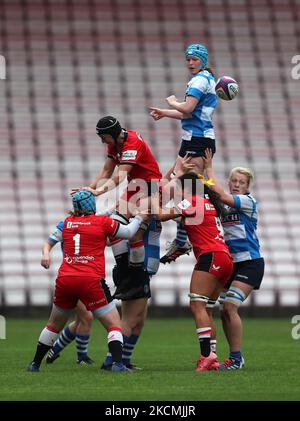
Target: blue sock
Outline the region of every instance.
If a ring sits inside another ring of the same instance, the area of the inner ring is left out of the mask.
[[[241,352],[239,351],[235,352],[230,352],[230,357],[235,359],[237,360],[241,360],[242,358]]]
[[[53,350],[55,354],[58,354],[60,352],[75,339],[75,335],[71,332],[68,326],[64,328],[64,329],[60,334],[59,338],[56,340],[53,346]]]
[[[111,353],[107,352],[105,359],[103,364],[106,366],[112,365],[113,362]]]
[[[131,362],[132,353],[133,353],[135,346],[140,336],[132,334],[130,337],[123,335],[123,346],[122,361],[124,365],[129,365]]]
[[[76,334],[76,344],[78,360],[81,360],[87,357],[88,351],[88,344],[90,335],[82,335]]]
[[[187,233],[184,227],[181,223],[177,223],[177,229],[176,238],[175,240],[177,245],[181,247],[187,242]]]

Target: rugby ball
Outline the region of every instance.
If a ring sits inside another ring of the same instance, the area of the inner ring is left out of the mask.
[[[239,90],[239,87],[237,81],[232,78],[228,76],[223,76],[218,79],[216,84],[215,91],[218,97],[224,100],[229,101],[235,98]]]

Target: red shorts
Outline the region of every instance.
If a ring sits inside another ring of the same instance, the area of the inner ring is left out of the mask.
[[[53,302],[57,306],[64,309],[73,309],[76,305],[78,300],[82,301],[88,310],[92,311],[96,309],[104,306],[111,302],[112,298],[108,287],[104,279],[92,277],[64,276],[56,278],[56,283]]]
[[[196,266],[195,264],[194,270],[206,272],[210,273],[216,277],[221,284],[225,285],[230,278],[233,271],[233,260],[231,256],[227,252],[223,251],[217,251],[211,252],[204,253],[198,256]]]

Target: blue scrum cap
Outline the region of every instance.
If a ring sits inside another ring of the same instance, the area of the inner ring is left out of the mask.
[[[193,56],[198,58],[201,59],[201,65],[203,69],[206,65],[208,60],[208,54],[207,50],[205,46],[200,44],[192,44],[188,46],[185,51],[185,56]]]
[[[95,213],[96,211],[96,205],[95,196],[89,191],[85,190],[81,190],[81,191],[75,193],[72,198],[74,211],[85,212],[91,212]]]

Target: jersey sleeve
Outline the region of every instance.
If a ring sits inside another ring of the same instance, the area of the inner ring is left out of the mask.
[[[137,164],[141,156],[143,148],[143,141],[141,137],[139,141],[138,137],[140,136],[137,132],[137,138],[133,141],[127,144],[125,143],[122,150],[122,154],[120,160],[120,165],[133,165]]]
[[[187,89],[186,94],[188,96],[192,96],[200,100],[207,90],[208,81],[204,76],[200,75],[199,76],[194,78],[189,85]]]
[[[106,216],[102,216],[103,220],[103,225],[105,234],[108,236],[115,236],[117,233],[119,226],[119,222],[111,218]]]
[[[62,232],[64,221],[60,221],[56,226],[56,227],[55,231],[50,234],[48,238],[48,241],[54,244],[59,243],[57,242],[62,242]]]
[[[234,208],[242,212],[251,217],[255,213],[256,209],[256,202],[254,198],[253,198],[249,195],[233,195],[234,203]]]

